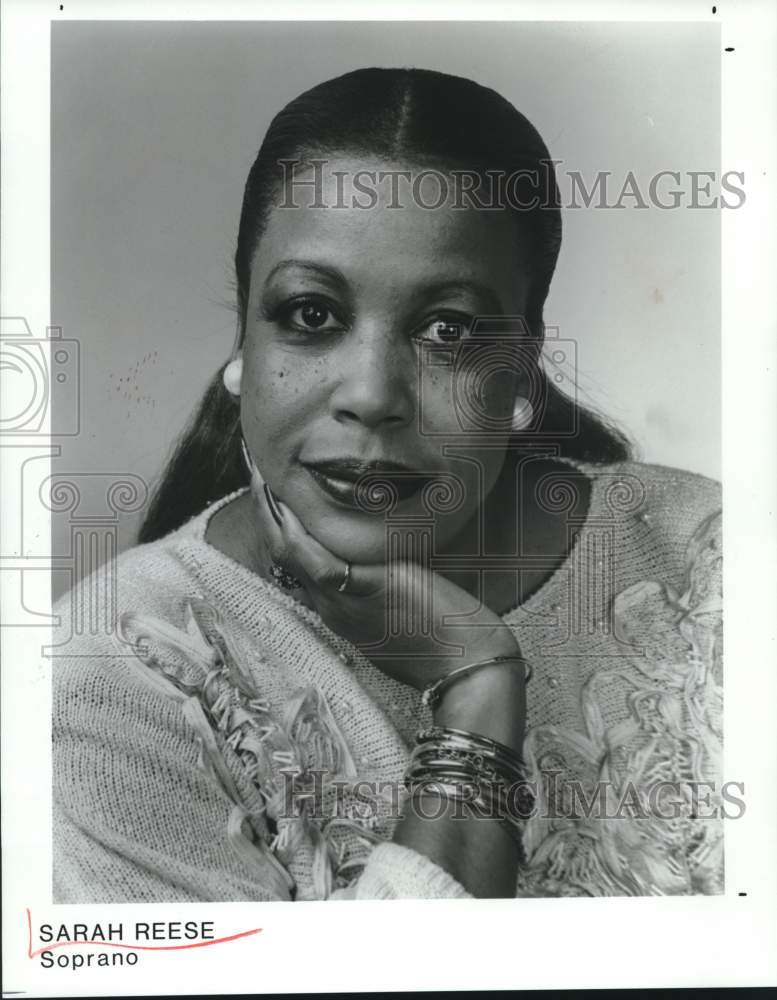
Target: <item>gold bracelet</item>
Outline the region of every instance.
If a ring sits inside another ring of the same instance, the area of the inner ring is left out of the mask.
[[[447,687],[458,679],[473,672],[479,668],[504,662],[523,662],[525,670],[525,684],[529,681],[532,675],[532,668],[528,661],[520,655],[502,655],[480,661],[460,667],[427,686],[424,690],[422,696],[422,703],[431,708],[435,707],[441,699],[442,694]]]
[[[439,783],[456,789],[456,795],[466,794],[479,808],[486,804],[492,809],[498,807],[498,819],[520,840],[526,820],[534,813],[535,795],[522,757],[511,748],[484,735],[447,727],[434,726],[419,732],[404,775],[404,786],[411,792],[426,785]]]
[[[502,767],[507,767],[508,771],[516,771],[520,776],[525,770],[525,763],[520,755],[511,748],[493,739],[474,732],[439,726],[434,726],[417,732],[416,745],[412,753],[413,757],[421,755],[430,744],[437,749],[444,746],[448,750],[480,751],[484,757],[493,761]]]

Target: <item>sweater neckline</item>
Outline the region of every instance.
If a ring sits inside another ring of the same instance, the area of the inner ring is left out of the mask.
[[[209,560],[220,562],[249,585],[253,585],[312,625],[329,632],[328,627],[318,613],[294,597],[208,542],[205,536],[210,519],[222,508],[235,499],[248,491],[249,487],[245,485],[214,502],[193,518],[177,533],[181,541],[194,541],[207,552]],[[595,473],[602,467],[566,459],[557,459],[573,469],[586,475],[591,483],[588,507],[584,518],[565,557],[545,581],[523,601],[501,614],[500,618],[507,623],[519,615],[537,613],[557,588],[560,581],[567,577],[570,567],[576,562],[586,530],[601,512],[603,483],[603,478]]]

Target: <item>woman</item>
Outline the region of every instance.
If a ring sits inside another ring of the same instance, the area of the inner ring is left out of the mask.
[[[136,547],[116,562],[120,613],[113,642],[93,640],[57,666],[55,690],[55,898],[60,902],[721,893],[722,843],[717,775],[720,740],[719,489],[701,476],[631,462],[624,437],[558,393],[541,368],[542,311],[560,245],[560,213],[550,157],[536,130],[504,98],[467,80],[428,71],[365,69],[319,85],[292,102],[274,118],[246,184],[236,252],[239,334],[233,357],[216,376],[161,482]]]

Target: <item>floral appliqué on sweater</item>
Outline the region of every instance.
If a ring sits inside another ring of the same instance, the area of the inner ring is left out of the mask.
[[[230,843],[250,867],[260,867],[280,897],[304,898],[296,893],[294,862],[311,862],[314,899],[327,899],[335,889],[348,887],[360,873],[373,845],[389,838],[391,828],[385,826],[390,800],[379,800],[353,786],[362,778],[324,696],[313,685],[301,689],[277,711],[263,699],[232,649],[228,631],[215,607],[202,600],[188,599],[184,608],[184,630],[150,615],[123,614],[116,638],[134,651],[133,666],[143,680],[161,694],[179,704],[199,743],[199,766],[222,790],[233,804],[227,832]]]
[[[581,707],[586,731],[577,732],[548,725],[528,731],[524,753],[539,792],[537,807],[523,835],[529,865],[519,873],[518,896],[712,894],[723,892],[723,846],[721,785],[722,709],[722,618],[720,513],[705,519],[688,545],[684,586],[679,592],[659,581],[646,581],[630,586],[615,597],[612,610],[616,631],[635,653],[594,670],[582,686]],[[609,705],[619,699],[628,706],[628,716],[608,722],[600,695],[607,689]]]

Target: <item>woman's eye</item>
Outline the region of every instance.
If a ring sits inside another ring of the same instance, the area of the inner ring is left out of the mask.
[[[469,330],[469,323],[463,319],[452,318],[448,319],[436,318],[418,331],[415,338],[428,342],[441,345],[455,345],[467,337]]]
[[[342,324],[338,321],[333,312],[325,303],[313,301],[291,303],[285,311],[283,318],[287,325],[302,331],[328,332],[342,328]]]

